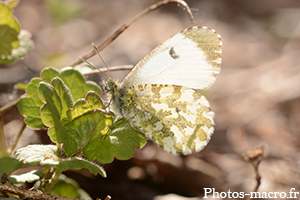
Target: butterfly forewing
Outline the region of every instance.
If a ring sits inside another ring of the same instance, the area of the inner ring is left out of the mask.
[[[125,87],[134,86],[140,84],[155,84],[178,85],[196,89],[205,89],[211,87],[220,71],[221,57],[221,37],[215,30],[204,27],[192,27],[181,32],[175,35],[157,47],[140,61],[126,78],[123,83]]]
[[[143,133],[149,138],[154,141],[166,151],[173,154],[188,154],[202,150],[207,144],[213,132],[213,118],[214,114],[210,109],[209,103],[201,94],[194,90],[180,86],[168,85],[161,85],[150,84],[146,85],[139,85],[130,88],[124,98],[124,107],[120,110],[126,117],[130,124]]]

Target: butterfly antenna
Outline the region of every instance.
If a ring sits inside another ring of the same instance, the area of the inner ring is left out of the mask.
[[[100,71],[100,73],[104,73],[101,71],[102,70],[98,68],[93,65],[93,64],[81,57],[77,58],[83,62],[87,63],[89,65],[87,66],[93,69],[96,69]]]
[[[93,48],[94,48],[98,55],[101,60],[106,68],[110,77],[112,78],[112,76],[109,69],[104,60],[100,54],[100,53],[94,43],[92,43]]]

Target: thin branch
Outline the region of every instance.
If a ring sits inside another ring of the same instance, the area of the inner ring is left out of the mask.
[[[185,1],[181,0],[163,0],[149,7],[134,17],[129,23],[122,26],[116,31],[110,37],[97,47],[97,50],[100,52],[104,49],[110,44],[123,32],[134,22],[139,18],[147,14],[152,11],[156,10],[159,8],[172,3],[176,3],[183,6],[184,10],[188,13],[190,17],[192,22],[194,22],[194,18],[193,16],[190,8]],[[14,106],[18,104],[21,98],[19,98],[12,101],[0,108],[0,116],[4,115],[3,114]],[[96,50],[94,48],[92,51],[81,57],[85,60],[87,60],[97,54]],[[131,66],[119,66],[114,68],[110,66],[110,71],[127,69],[131,69],[133,67]],[[83,60],[79,59],[78,59],[71,63],[69,66],[73,67],[83,62]],[[85,75],[95,74],[95,72],[91,73],[89,73]],[[105,71],[105,68],[100,70]]]
[[[260,163],[264,158],[263,152],[264,153],[265,146],[261,146],[252,151],[246,152],[243,156],[244,160],[245,160],[250,163],[253,168],[255,173],[256,185],[253,191],[253,192],[257,192],[259,187],[261,183],[261,176],[258,169]],[[251,197],[247,198],[250,199],[250,198]]]
[[[23,127],[22,125],[21,129],[18,134],[16,140],[15,140],[13,145],[12,146],[10,150],[11,153],[14,153],[14,151],[17,145],[19,140],[23,133],[26,127],[26,123],[24,121],[23,123]]]
[[[112,199],[111,196],[107,195],[105,199],[103,200],[111,200]]]
[[[115,66],[109,67],[109,71],[114,71],[127,70],[131,70],[133,67],[133,65],[123,65],[121,66]],[[99,68],[95,69],[85,73],[83,71],[83,75],[88,76],[102,73],[108,71],[108,69],[106,68]]]
[[[20,99],[20,98],[13,100],[6,104],[2,107],[0,109],[0,116],[1,116],[10,109],[14,106],[17,105]]]
[[[34,189],[34,188],[28,190],[23,188],[20,188],[16,186],[9,182],[5,173],[4,173],[1,178],[2,182],[4,182],[4,184],[0,184],[0,191],[3,192],[17,195],[21,198],[24,199],[43,200],[58,200],[56,199],[65,200],[78,200],[78,199],[67,197],[56,195],[49,194],[47,193],[43,193],[42,191]]]
[[[123,32],[133,23],[138,19],[152,11],[156,10],[168,4],[175,3],[184,7],[184,9],[189,15],[193,23],[194,19],[190,8],[185,1],[181,0],[163,0],[149,7],[138,14],[128,23],[123,24],[120,28],[115,31],[112,35],[101,44],[95,48],[100,52],[104,49],[110,44]],[[85,60],[87,60],[97,54],[97,52],[94,48],[93,50],[81,57]],[[67,65],[73,67],[75,66],[82,63],[83,61],[80,59],[78,59],[69,65]]]
[[[4,129],[4,126],[3,121],[1,115],[0,116],[0,151],[4,153],[4,151],[7,155],[7,149],[8,149],[6,137]]]
[[[0,183],[0,192],[8,193],[16,195],[18,195],[20,199],[24,199],[43,200],[79,200],[79,199],[50,194],[49,193],[45,193],[41,191],[34,188],[29,189],[25,189],[20,187],[18,187],[9,182],[9,181],[5,172],[1,178],[1,182],[2,180],[3,184]],[[110,200],[112,199],[108,194],[105,199],[106,200]],[[97,200],[102,200],[98,198],[97,198]]]
[[[21,97],[19,98],[14,100],[8,103],[2,107],[0,109],[0,117],[9,110],[13,107],[17,105],[19,102],[21,98]],[[109,67],[109,70],[112,71],[127,70],[131,70],[133,67],[133,65],[123,65],[121,66],[115,66]],[[96,69],[89,72],[85,73],[82,74],[86,76],[93,75],[100,73],[98,69]],[[108,70],[105,68],[101,68],[99,69],[103,72],[105,72]],[[1,139],[0,141],[2,141]]]

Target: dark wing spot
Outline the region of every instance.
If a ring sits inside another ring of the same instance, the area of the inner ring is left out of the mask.
[[[180,57],[175,51],[173,46],[169,51],[170,56],[174,59],[178,59]]]

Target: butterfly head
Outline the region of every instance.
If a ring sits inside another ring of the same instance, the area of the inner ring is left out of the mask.
[[[105,84],[104,82],[105,88],[104,87],[105,91],[110,92],[112,91],[113,93],[113,91],[117,86],[116,82],[111,78],[108,78],[105,82]]]
[[[122,100],[122,96],[120,92],[119,91],[119,86],[116,81],[115,82],[112,78],[108,78],[105,83],[105,88],[104,88],[108,96],[109,102],[108,106],[111,110],[114,113],[120,116],[122,116],[120,109],[120,107],[123,101],[120,101],[121,98]]]

